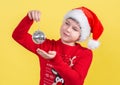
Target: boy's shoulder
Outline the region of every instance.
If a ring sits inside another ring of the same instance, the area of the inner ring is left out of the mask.
[[[86,47],[82,46],[79,44],[78,50],[82,53],[84,54],[87,53],[92,54],[93,53],[92,50]]]

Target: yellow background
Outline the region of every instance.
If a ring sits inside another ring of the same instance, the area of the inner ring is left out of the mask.
[[[26,14],[29,10],[33,10],[36,9],[41,11],[42,13],[41,18],[41,22],[39,23],[34,23],[30,30],[30,33],[32,33],[39,28],[46,33],[46,36],[51,39],[51,38],[58,39],[59,37],[59,29],[62,22],[63,17],[66,12],[71,9],[74,8],[81,6],[85,6],[89,8],[94,11],[102,22],[105,29],[103,34],[100,39],[101,43],[101,45],[98,49],[94,50],[94,56],[92,64],[88,74],[86,78],[85,83],[84,85],[120,85],[120,49],[119,51],[120,45],[120,9],[119,11],[120,5],[120,0],[1,0],[0,3],[0,85],[38,85],[39,83],[39,62],[37,56],[34,54],[25,49],[13,40],[11,36],[13,31],[19,22]]]

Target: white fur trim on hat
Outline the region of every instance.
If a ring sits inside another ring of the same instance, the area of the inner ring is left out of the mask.
[[[91,49],[96,49],[98,46],[99,48],[100,42],[96,40],[90,39],[88,42],[88,48]]]
[[[81,28],[81,32],[80,41],[82,41],[86,40],[89,36],[91,32],[91,28],[89,24],[88,20],[86,16],[82,10],[75,9],[71,11],[70,11],[65,15],[64,19],[71,18],[72,18],[79,22],[79,24]]]

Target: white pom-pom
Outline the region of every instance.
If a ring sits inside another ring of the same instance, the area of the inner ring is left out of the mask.
[[[92,40],[89,40],[88,44],[88,48],[91,49],[97,49],[95,48],[99,47],[100,44],[99,41],[91,39]]]

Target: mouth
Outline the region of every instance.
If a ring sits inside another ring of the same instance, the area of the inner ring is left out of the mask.
[[[69,33],[65,33],[64,31],[63,35],[69,37],[71,35]]]

